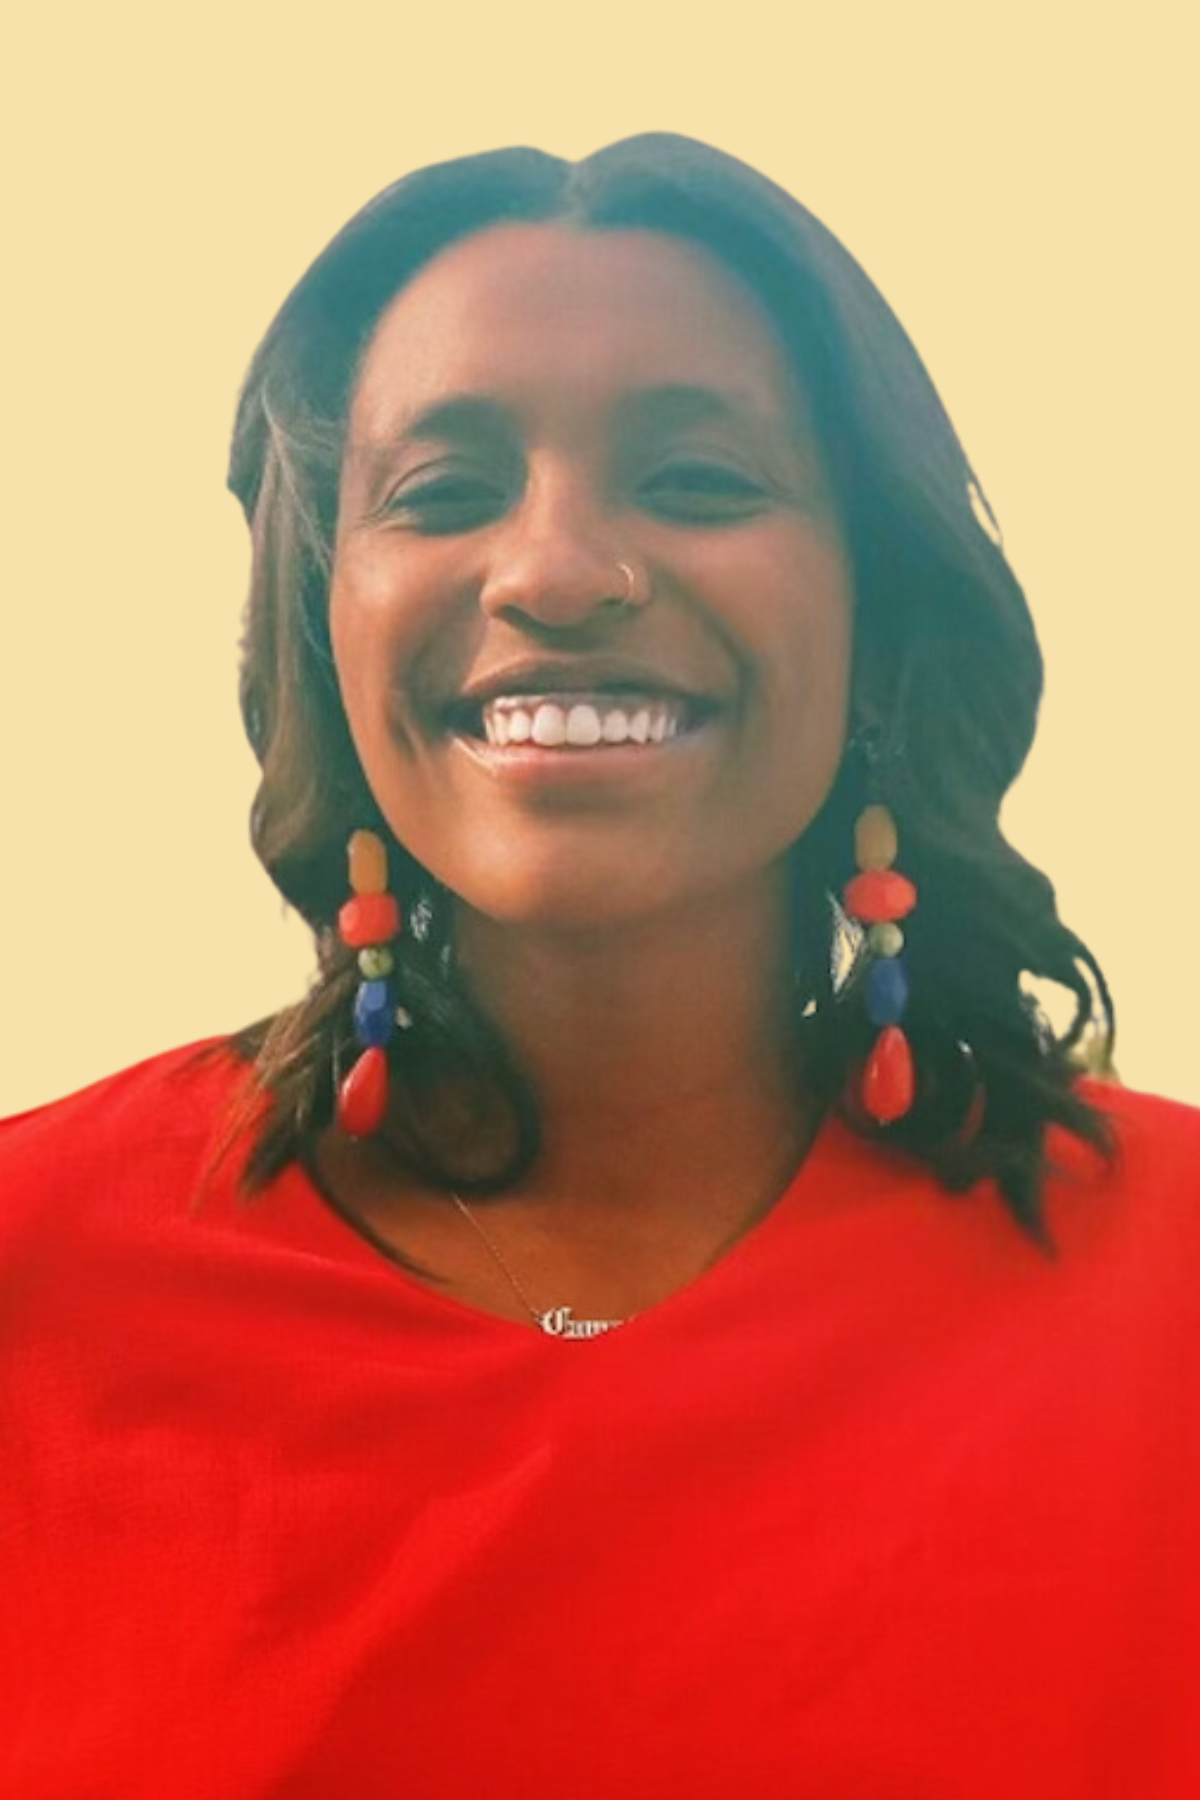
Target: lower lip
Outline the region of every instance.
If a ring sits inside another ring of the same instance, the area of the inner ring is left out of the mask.
[[[495,778],[531,785],[543,784],[559,786],[617,783],[627,786],[640,778],[654,778],[687,760],[713,736],[711,721],[688,729],[660,743],[605,745],[581,747],[541,747],[528,743],[500,747],[472,737],[456,736],[450,741]]]

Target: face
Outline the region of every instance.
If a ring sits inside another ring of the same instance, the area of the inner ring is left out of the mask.
[[[785,854],[817,812],[835,776],[844,740],[851,649],[852,575],[805,404],[768,317],[752,292],[705,250],[651,231],[588,231],[557,224],[502,224],[449,247],[398,293],[370,342],[352,402],[331,591],[331,636],[344,705],[364,773],[396,838],[470,908],[496,921],[572,929],[663,916],[782,883]]]

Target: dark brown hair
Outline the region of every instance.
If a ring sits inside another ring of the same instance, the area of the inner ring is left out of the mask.
[[[333,930],[346,890],[345,842],[352,827],[371,826],[389,839],[395,893],[426,928],[400,940],[398,986],[415,1021],[389,1052],[406,1117],[396,1157],[437,1185],[489,1192],[512,1182],[538,1155],[537,1102],[503,1042],[456,977],[448,951],[448,910],[431,877],[391,840],[356,758],[338,693],[326,623],[344,425],[361,358],[384,307],[415,271],[455,239],[506,220],[563,220],[594,230],[643,226],[704,245],[757,291],[799,373],[823,445],[855,573],[857,611],[852,707],[883,722],[886,795],[901,827],[902,865],[921,895],[905,931],[913,998],[905,1022],[918,1067],[918,1100],[909,1116],[875,1135],[930,1164],[951,1192],[992,1175],[1021,1229],[1052,1252],[1042,1210],[1046,1126],[1054,1121],[1113,1160],[1111,1122],[1076,1090],[1086,1032],[1093,1068],[1110,1072],[1114,1014],[1102,972],[1086,947],[1058,918],[1052,884],[1004,839],[998,811],[1033,742],[1044,673],[1033,623],[981,489],[917,352],[881,295],[842,245],[796,200],[735,158],[684,137],[652,133],[620,142],[574,164],[531,149],[500,150],[418,170],[377,195],[327,246],[287,298],[253,359],[238,406],[229,478],[252,527],[253,566],[241,682],[242,715],[263,775],[252,812],[252,843],[277,887],[315,930],[319,974],[301,1003],[240,1033],[232,1042],[253,1063],[260,1107],[242,1183],[259,1190],[331,1118],[334,1064],[354,1051],[349,1012],[357,968]],[[861,1003],[865,956],[834,899],[852,872],[853,820],[864,799],[862,766],[847,755],[824,806],[793,852],[798,1008],[807,1010],[824,1099],[837,1100],[874,1036]],[[1025,985],[1031,975],[1072,991],[1076,1018],[1060,1039]],[[511,1126],[498,1164],[480,1165],[474,1126],[502,1115]],[[960,1131],[974,1088],[966,1043],[985,1089],[987,1110],[973,1135]],[[451,1124],[427,1101],[448,1088],[477,1097]]]

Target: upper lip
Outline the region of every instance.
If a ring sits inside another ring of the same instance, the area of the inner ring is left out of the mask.
[[[705,697],[648,665],[626,658],[598,657],[565,659],[518,659],[473,677],[448,704],[452,713],[476,712],[491,701],[504,696],[529,696],[574,693],[628,692],[643,695],[660,695],[695,701]]]

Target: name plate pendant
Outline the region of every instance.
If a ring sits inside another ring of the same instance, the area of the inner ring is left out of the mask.
[[[557,1306],[536,1315],[537,1323],[541,1330],[549,1336],[567,1339],[588,1339],[596,1337],[622,1325],[625,1320],[585,1319],[574,1319],[571,1306]]]

